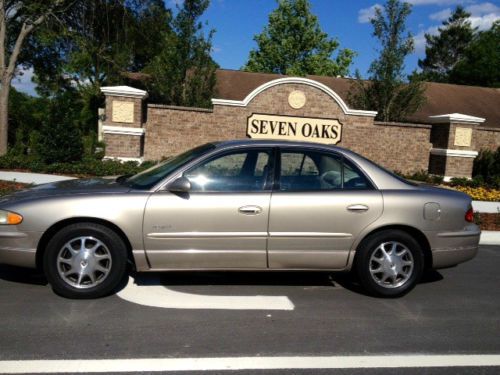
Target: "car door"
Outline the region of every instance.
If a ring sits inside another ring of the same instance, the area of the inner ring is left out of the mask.
[[[381,194],[355,165],[338,154],[310,149],[284,148],[280,150],[276,176],[277,180],[271,199],[268,250],[269,268],[302,269],[342,269],[346,267],[351,246],[362,229],[377,219],[382,213],[383,203]]]
[[[266,245],[271,190],[270,171],[272,150],[268,148],[255,148],[251,149],[239,149],[223,152],[206,159],[184,172],[182,176],[189,180],[191,185],[189,192],[181,194],[170,192],[166,190],[153,193],[146,205],[144,221],[144,240],[147,255],[153,269],[210,269],[263,268],[267,267]]]

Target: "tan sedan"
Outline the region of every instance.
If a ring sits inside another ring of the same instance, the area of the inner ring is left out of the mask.
[[[309,143],[240,140],[208,144],[198,147],[134,176],[115,179],[84,179],[47,184],[0,199],[0,263],[43,269],[54,290],[60,295],[76,298],[94,298],[112,293],[131,266],[138,271],[201,270],[309,270],[355,271],[363,287],[372,295],[392,297],[403,295],[417,284],[425,268],[450,267],[473,258],[477,254],[480,231],[474,223],[470,197],[460,192],[413,184],[396,176],[357,154],[341,148]]]

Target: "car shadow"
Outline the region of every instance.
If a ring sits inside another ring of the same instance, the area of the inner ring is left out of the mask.
[[[314,271],[316,272],[306,271],[233,271],[186,271],[182,272],[176,271],[168,272],[138,273],[130,274],[138,285],[188,286],[207,285],[222,285],[226,286],[231,285],[253,286],[266,285],[289,286],[300,286],[307,287],[314,286],[341,287],[359,294],[366,294],[353,273],[343,272]],[[432,270],[426,270],[423,275],[420,284],[430,283],[442,280],[443,276],[438,271]]]
[[[38,270],[34,269],[13,266],[7,265],[0,265],[0,279],[3,280],[22,284],[39,285],[46,285],[48,284],[47,280],[42,272]]]
[[[132,271],[130,275],[138,285],[187,286],[207,285],[244,286],[258,286],[275,285],[279,286],[328,287],[336,288],[341,287],[359,294],[366,295],[354,274],[341,272],[334,273],[325,271],[310,272],[304,271],[263,271],[259,272],[249,271],[242,272],[230,271],[219,272],[213,271],[187,271],[183,272],[171,271],[167,272],[137,273]],[[0,265],[0,279],[11,282],[33,285],[48,285],[47,280],[41,271],[33,269],[4,265]],[[423,276],[419,284],[432,283],[442,280],[443,276],[437,270],[427,270]],[[115,290],[117,292],[125,288],[129,281],[128,275],[126,275]]]

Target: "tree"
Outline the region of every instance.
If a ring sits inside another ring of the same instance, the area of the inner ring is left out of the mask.
[[[66,110],[74,99],[70,93],[65,93],[50,101],[48,104],[48,115],[44,120],[41,127],[40,132],[39,142],[36,146],[36,154],[45,164],[81,161],[83,157],[84,152],[83,148],[82,135],[76,122],[77,116],[74,112]]]
[[[83,100],[80,119],[80,127],[86,133],[97,125],[97,108],[103,105],[103,97],[99,89],[105,85],[118,85],[127,81],[126,73],[142,70],[162,48],[162,33],[170,30],[171,13],[162,0],[89,0],[79,2],[75,5],[72,17],[63,25],[57,24],[50,28],[44,28],[31,41],[29,58],[34,67],[38,93],[45,96],[59,95],[63,92],[76,91]]]
[[[376,118],[383,121],[402,121],[415,112],[422,104],[424,100],[422,83],[418,81],[405,83],[404,76],[404,61],[407,55],[411,53],[414,48],[412,35],[409,33],[405,35],[406,28],[405,23],[408,16],[411,12],[411,6],[407,3],[402,3],[398,0],[388,0],[382,9],[377,6],[374,18],[370,20],[374,28],[373,35],[380,41],[381,49],[378,58],[372,62],[369,70],[370,82],[363,81],[358,71],[356,74],[357,78],[350,90],[350,101],[357,107],[379,111]]]
[[[272,73],[303,76],[308,74],[334,76],[341,75],[347,75],[355,53],[348,49],[341,49],[333,60],[332,54],[339,48],[339,42],[335,39],[331,39],[321,29],[316,16],[311,13],[309,0],[278,0],[278,7],[269,16],[269,22],[262,32],[254,37],[258,47],[250,52],[249,59],[243,69],[247,71]]]
[[[492,26],[490,30],[479,33],[465,50],[462,57],[453,68],[449,74],[451,83],[492,87],[500,87],[500,21],[496,21]]]
[[[476,30],[472,28],[469,19],[470,13],[466,12],[463,7],[457,6],[449,18],[442,23],[442,27],[438,28],[438,35],[425,34],[426,42],[426,58],[417,62],[422,71],[422,78],[429,81],[440,82],[448,82],[450,73],[458,62],[462,59],[465,51],[473,39],[474,34]]]
[[[55,20],[73,3],[65,0],[54,0],[50,1],[34,0],[0,0],[0,155],[4,155],[7,151],[8,131],[8,105],[11,81],[15,75],[19,64],[19,58],[26,40],[34,31],[42,25]]]
[[[215,30],[210,30],[206,36],[203,32],[203,24],[198,20],[209,6],[209,0],[184,0],[182,6],[178,8],[178,12],[172,23],[173,29],[162,32],[163,44],[159,52],[146,67],[143,72],[149,74],[150,79],[146,84],[152,101],[182,106],[209,107],[215,83],[215,72],[217,65],[212,59],[210,55],[212,48],[212,38]]]

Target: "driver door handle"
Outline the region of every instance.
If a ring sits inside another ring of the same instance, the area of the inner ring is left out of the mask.
[[[262,208],[258,206],[254,206],[250,205],[248,206],[243,206],[238,209],[239,212],[246,215],[256,215],[261,213],[262,212]]]

